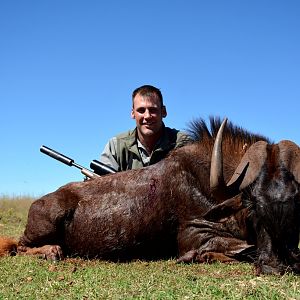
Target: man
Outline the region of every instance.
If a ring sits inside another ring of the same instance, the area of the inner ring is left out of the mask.
[[[167,115],[167,111],[163,102],[163,98],[160,90],[153,86],[149,85],[144,85],[134,90],[132,96],[132,107],[131,116],[136,122],[136,128],[116,136],[109,140],[100,158],[101,162],[111,167],[116,171],[121,171],[140,168],[156,163],[165,157],[174,148],[180,147],[189,142],[188,136],[178,130],[169,128],[164,125],[163,120]]]

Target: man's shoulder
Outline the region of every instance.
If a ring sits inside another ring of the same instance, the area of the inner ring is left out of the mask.
[[[184,138],[185,139],[190,139],[189,135],[185,132],[174,128],[166,127],[165,128],[166,134],[169,136],[176,138],[177,140],[180,139]]]
[[[115,136],[115,139],[120,140],[126,140],[130,139],[135,138],[136,134],[134,133],[136,133],[136,129],[131,129],[120,133]]]
[[[136,140],[136,129],[132,129],[120,133],[110,139],[110,144],[117,148],[123,149],[124,148],[130,148],[135,144]]]
[[[175,143],[175,148],[180,147],[192,141],[189,135],[185,132],[174,128],[166,127],[165,126],[165,130],[167,138],[169,141]]]

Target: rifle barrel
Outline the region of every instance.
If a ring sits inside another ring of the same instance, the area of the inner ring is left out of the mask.
[[[45,154],[69,166],[75,165],[74,164],[74,160],[52,149],[46,146],[42,145],[40,148],[40,151]]]
[[[96,172],[92,172],[91,170],[87,169],[80,165],[74,162],[74,160],[46,146],[42,145],[40,148],[40,151],[45,154],[69,166],[73,166],[81,170],[81,173],[91,178],[97,176],[95,177],[99,177],[101,175]],[[109,167],[106,166],[106,168],[104,168],[106,172],[105,174],[114,172],[113,170],[109,170]]]

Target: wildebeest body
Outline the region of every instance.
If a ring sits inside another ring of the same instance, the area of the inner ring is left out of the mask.
[[[34,203],[30,209],[28,223],[21,243],[28,246],[39,246],[52,243],[61,245],[68,253],[76,255],[114,259],[129,259],[135,257],[146,257],[171,255],[176,255],[176,238],[179,224],[186,215],[201,215],[208,207],[200,205],[202,194],[199,186],[190,184],[197,181],[190,174],[180,169],[180,165],[175,161],[169,159],[149,168],[127,172],[126,176],[122,173],[85,182],[68,184],[53,194],[47,195]],[[181,174],[179,182],[177,176],[170,176],[170,171],[175,174]]]
[[[270,143],[261,136],[248,133],[239,128],[227,126],[224,132],[222,164],[222,180],[216,185],[212,179],[220,177],[211,175],[210,168],[217,160],[211,159],[217,130],[221,123],[212,120],[212,133],[208,130],[203,122],[196,125],[199,141],[175,150],[164,160],[150,167],[115,174],[84,182],[71,183],[50,194],[34,202],[30,210],[25,231],[19,242],[19,251],[31,253],[43,253],[52,259],[60,256],[59,248],[46,247],[32,251],[27,249],[47,245],[59,245],[65,254],[114,260],[127,260],[135,258],[150,259],[179,255],[179,261],[232,261],[236,259],[255,259],[258,273],[282,273],[290,267],[296,272],[300,271],[300,258],[298,246],[299,236],[299,208],[300,156],[299,147],[291,142],[283,141],[276,145]],[[233,192],[237,181],[239,185],[237,193]],[[229,188],[224,186],[229,180]]]

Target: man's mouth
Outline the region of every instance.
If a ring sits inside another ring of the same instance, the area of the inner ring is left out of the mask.
[[[145,123],[141,125],[148,127],[151,127],[155,124],[153,123]]]

